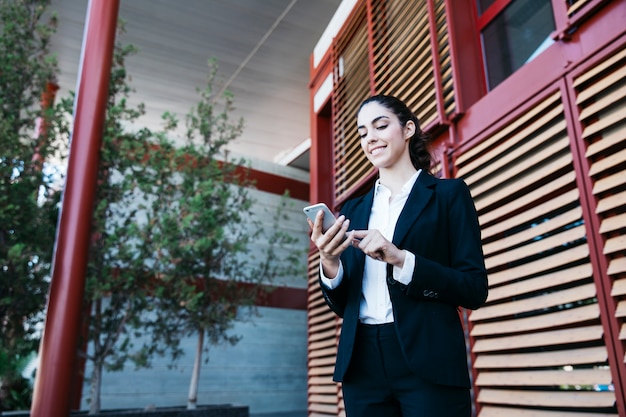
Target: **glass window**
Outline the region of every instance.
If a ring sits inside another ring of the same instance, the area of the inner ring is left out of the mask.
[[[553,42],[550,35],[555,29],[555,24],[551,0],[512,0],[503,10],[485,24],[481,29],[481,36],[488,87],[491,90],[518,69],[533,59]],[[495,3],[487,0],[477,0],[477,4],[480,10],[481,5]]]
[[[493,4],[495,0],[477,0],[478,12],[479,17],[481,15]]]

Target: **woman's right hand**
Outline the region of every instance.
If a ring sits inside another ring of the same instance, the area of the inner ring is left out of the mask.
[[[339,216],[333,225],[324,233],[322,230],[323,218],[324,214],[321,209],[316,215],[314,223],[309,220],[307,220],[312,230],[311,235],[311,240],[318,249],[323,272],[326,277],[336,277],[340,263],[339,259],[341,254],[347,247],[351,245],[353,238],[353,232],[348,233],[348,229],[350,222],[344,215]]]

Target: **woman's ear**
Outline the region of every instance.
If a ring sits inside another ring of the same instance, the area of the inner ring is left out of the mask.
[[[416,128],[415,124],[412,120],[408,120],[405,125],[404,130],[405,139],[407,140],[411,138],[415,134]]]

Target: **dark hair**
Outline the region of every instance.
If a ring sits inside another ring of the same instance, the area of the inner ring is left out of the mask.
[[[414,135],[409,139],[409,151],[411,162],[416,169],[422,169],[429,172],[431,168],[431,155],[428,149],[428,145],[430,141],[430,137],[421,130],[418,119],[403,101],[393,96],[379,94],[370,97],[362,102],[357,111],[357,115],[367,103],[375,102],[385,107],[397,116],[402,127],[405,127],[408,121],[412,120],[416,127]]]

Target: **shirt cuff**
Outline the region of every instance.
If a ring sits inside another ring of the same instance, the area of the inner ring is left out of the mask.
[[[320,267],[319,267],[321,282],[329,289],[334,289],[338,287],[342,280],[343,276],[343,267],[341,261],[339,267],[337,274],[335,278],[329,278],[324,275],[322,266],[320,261]]]
[[[407,286],[412,280],[413,272],[415,268],[415,255],[408,251],[404,249],[405,255],[405,260],[403,265],[401,268],[396,266],[393,267],[393,278],[397,281]]]

